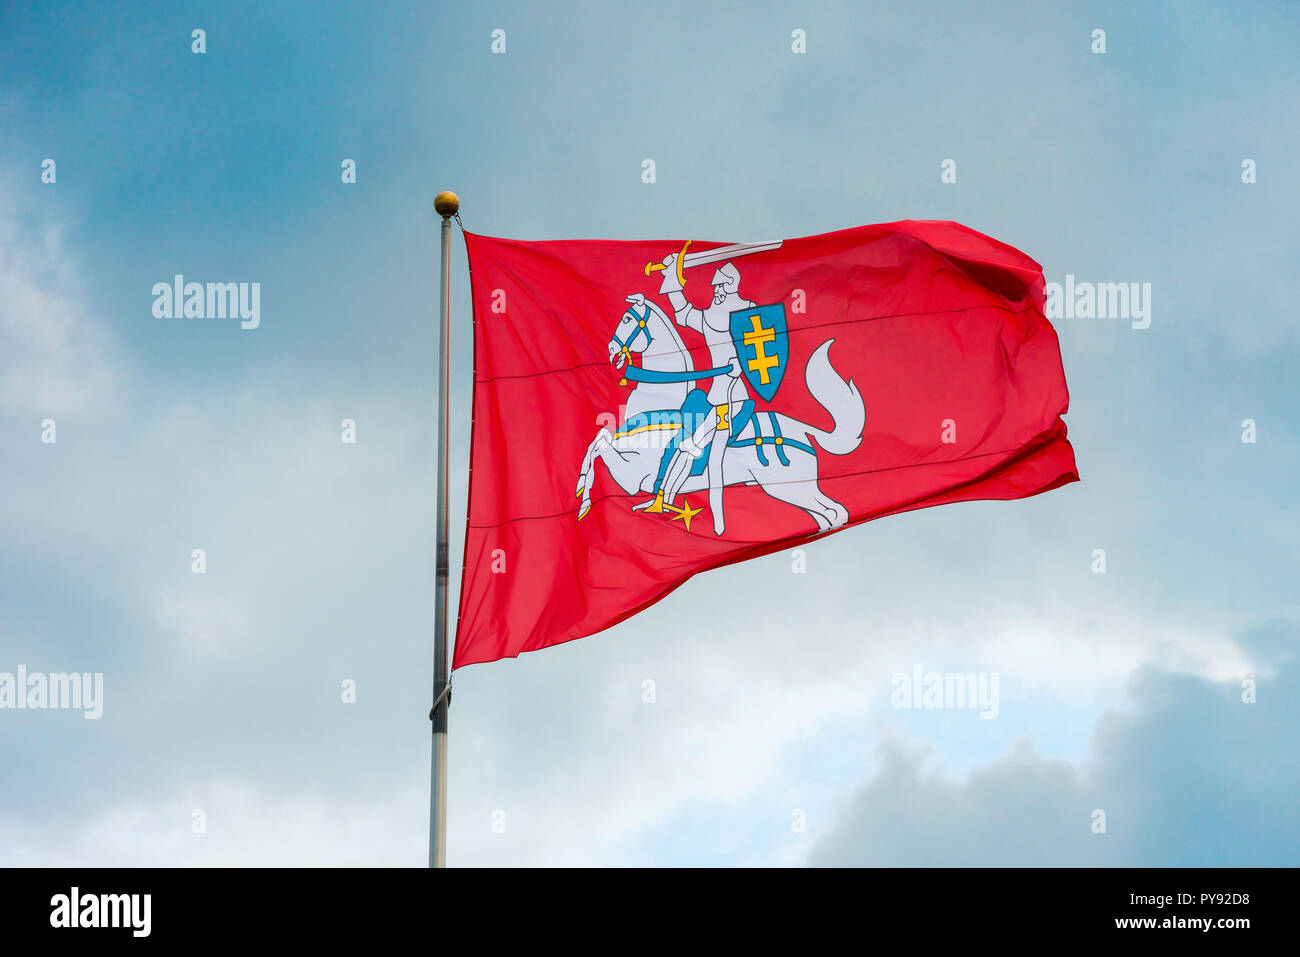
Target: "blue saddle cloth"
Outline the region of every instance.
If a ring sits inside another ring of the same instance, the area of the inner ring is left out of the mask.
[[[692,435],[713,411],[704,389],[693,389],[686,397],[679,410],[661,410],[640,413],[626,420],[618,431],[622,436],[642,429],[665,425],[676,426],[674,433],[663,449],[655,482],[655,490],[661,490],[668,467],[685,436]],[[782,436],[776,413],[770,411],[756,412],[754,401],[746,400],[732,416],[727,447],[753,447],[762,466],[770,464],[766,454],[773,451],[782,466],[790,465],[785,451],[792,447],[812,454],[816,451],[808,444]],[[707,455],[693,460],[690,474],[697,477],[707,470]]]
[[[754,447],[761,466],[768,466],[767,451],[773,451],[782,466],[790,465],[786,452],[787,448],[796,448],[814,455],[816,451],[808,444],[782,436],[777,414],[771,411],[755,412],[753,401],[746,401],[739,414],[733,417],[728,447]],[[752,424],[753,430],[746,438],[745,431]],[[762,428],[766,418],[767,432]]]

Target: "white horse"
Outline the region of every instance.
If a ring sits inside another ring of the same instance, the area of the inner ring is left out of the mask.
[[[665,449],[677,446],[682,428],[684,403],[696,388],[696,380],[683,378],[695,371],[691,356],[673,323],[657,305],[638,293],[626,297],[631,306],[623,315],[608,344],[609,361],[635,383],[626,401],[624,416],[615,432],[602,427],[590,444],[581,467],[575,494],[580,498],[579,520],[590,510],[596,460],[603,461],[611,477],[627,494],[659,493]],[[865,405],[855,384],[840,377],[827,358],[832,339],[820,344],[806,363],[805,376],[810,393],[834,419],[833,430],[824,431],[779,413],[763,411],[748,415],[723,456],[724,485],[758,485],[769,495],[806,511],[821,532],[846,524],[849,511],[818,488],[817,452],[810,439],[831,455],[849,454],[859,446],[865,421]],[[680,490],[684,494],[708,489],[703,457]],[[689,529],[691,517],[699,511],[683,498],[680,506],[663,505],[669,519],[681,518]],[[712,414],[702,392],[696,392],[690,405]],[[642,358],[639,368],[629,366],[634,355]]]

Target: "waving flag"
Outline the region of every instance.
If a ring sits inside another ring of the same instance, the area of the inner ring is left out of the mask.
[[[648,607],[698,572],[794,546],[884,515],[962,500],[1023,498],[1078,480],[1064,421],[1069,399],[1055,332],[1043,314],[1044,284],[1040,266],[1015,249],[955,223],[904,221],[791,240],[753,243],[567,241],[523,242],[466,234],[474,304],[475,358],[470,497],[454,666],[494,660],[596,633]]]

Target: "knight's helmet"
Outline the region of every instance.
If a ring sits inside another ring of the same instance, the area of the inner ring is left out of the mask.
[[[727,262],[715,272],[712,282],[713,287],[722,286],[726,294],[731,295],[737,293],[740,276],[737,269],[732,263]]]

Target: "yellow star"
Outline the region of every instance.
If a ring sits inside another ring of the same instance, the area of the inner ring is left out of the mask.
[[[691,522],[692,518],[702,510],[702,507],[692,509],[687,501],[683,499],[681,508],[673,510],[677,513],[670,521],[682,520],[686,529],[690,531]]]

